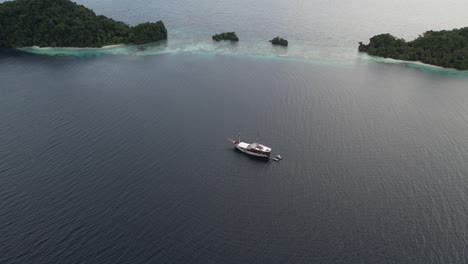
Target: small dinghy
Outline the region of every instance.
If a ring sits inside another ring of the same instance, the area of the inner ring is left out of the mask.
[[[278,162],[283,159],[281,155],[277,155],[273,158],[271,159],[275,161]]]

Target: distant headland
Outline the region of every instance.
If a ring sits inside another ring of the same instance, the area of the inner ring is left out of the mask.
[[[96,15],[92,10],[68,0],[15,0],[6,2],[0,4],[0,47],[7,48],[15,48],[35,46],[44,47],[100,47],[118,44],[144,44],[167,39],[167,31],[162,21],[141,24],[132,27],[122,22],[119,22],[101,15]]]
[[[436,31],[428,31],[414,40],[408,42],[403,39],[394,37],[390,34],[382,34],[372,37],[367,45],[359,41],[359,52],[365,52],[371,55],[387,58],[409,61],[417,61],[446,68],[452,68],[460,70],[468,70],[468,27],[459,29]]]

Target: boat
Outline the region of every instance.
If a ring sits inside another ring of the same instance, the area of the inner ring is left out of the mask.
[[[271,148],[266,146],[259,143],[250,143],[242,142],[241,139],[241,134],[239,134],[238,140],[234,140],[229,138],[225,138],[229,141],[240,151],[249,155],[265,158],[270,158],[271,151],[272,149]]]
[[[282,160],[284,158],[280,155],[277,155],[275,158],[279,160]]]

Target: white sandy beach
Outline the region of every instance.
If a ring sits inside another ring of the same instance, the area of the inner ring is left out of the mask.
[[[420,61],[412,61],[400,60],[389,58],[382,58],[385,62],[392,63],[410,64],[418,65],[428,67],[436,68],[440,69],[444,69],[457,70],[453,68],[445,68],[443,67],[430,64],[427,64]]]
[[[56,49],[68,50],[87,49],[107,49],[121,47],[126,45],[124,44],[112,44],[114,45],[110,45],[99,47],[43,47],[35,46],[20,48],[21,49],[27,48],[43,50]]]

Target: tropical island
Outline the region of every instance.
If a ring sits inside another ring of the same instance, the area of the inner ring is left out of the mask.
[[[288,46],[288,41],[286,39],[282,38],[281,38],[278,36],[269,41],[270,42],[274,45]]]
[[[406,41],[400,38],[397,38],[390,34],[382,34],[372,37],[367,45],[360,42],[358,50],[369,54],[370,55],[408,61],[417,61],[428,64],[439,66],[446,68],[452,68],[460,70],[468,70],[468,27],[458,29],[437,31],[427,31],[421,36],[412,41]]]
[[[35,46],[44,47],[100,47],[118,44],[143,44],[167,39],[167,31],[162,21],[154,23],[144,23],[133,27],[121,22],[96,14],[92,10],[68,0],[14,0],[0,3],[0,48],[15,48]]]
[[[235,42],[239,41],[239,39],[235,33],[236,32],[223,32],[225,33],[216,34],[212,36],[212,39],[216,41],[227,40],[231,41],[235,41]]]

